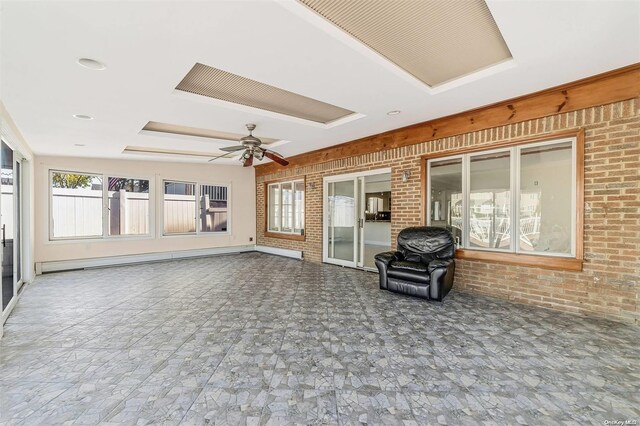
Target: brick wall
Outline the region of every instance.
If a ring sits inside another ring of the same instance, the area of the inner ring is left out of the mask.
[[[257,244],[303,251],[306,261],[322,261],[322,181],[324,176],[388,167],[392,168],[392,239],[402,228],[421,224],[420,156],[430,153],[473,146],[490,146],[499,142],[582,128],[585,132],[585,186],[584,267],[582,272],[555,271],[535,268],[465,260],[456,260],[455,290],[478,293],[569,312],[594,315],[629,322],[640,322],[638,303],[640,290],[640,98],[522,122],[417,144],[309,166],[285,168],[277,173],[257,177]],[[284,178],[306,176],[307,181],[305,242],[264,237],[264,182]],[[402,182],[402,173],[406,169],[412,173],[408,182]]]

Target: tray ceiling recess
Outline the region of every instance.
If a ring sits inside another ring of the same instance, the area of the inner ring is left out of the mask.
[[[179,125],[150,121],[142,128],[142,132],[152,132],[162,134],[164,134],[197,137],[237,142],[243,137],[247,134],[239,134],[207,129],[197,128]],[[267,138],[260,136],[260,139],[263,144],[270,144],[278,141],[278,139]]]
[[[297,0],[313,11],[426,84],[433,87],[511,59],[511,54],[484,0],[444,1],[404,0],[354,0],[346,1],[324,0]]]
[[[344,118],[355,113],[349,110],[291,92],[199,63],[196,63],[175,89],[182,91],[281,114],[315,122],[325,124]]]
[[[122,152],[124,154],[150,154],[172,156],[196,157],[200,157],[208,159],[217,154],[215,153],[205,152],[191,151],[179,150],[156,148],[145,147],[131,146],[126,146]]]

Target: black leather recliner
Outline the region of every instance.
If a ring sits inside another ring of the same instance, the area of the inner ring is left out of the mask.
[[[442,301],[452,288],[455,268],[454,258],[455,246],[452,234],[447,229],[436,227],[412,227],[402,230],[399,234],[397,240],[397,251],[381,253],[375,256],[376,265],[379,271],[380,288],[432,300]]]

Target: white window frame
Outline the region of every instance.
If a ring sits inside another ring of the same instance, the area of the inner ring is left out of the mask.
[[[540,256],[570,258],[576,258],[577,234],[576,229],[577,213],[577,187],[579,183],[577,179],[577,137],[569,137],[528,143],[524,142],[510,147],[491,149],[429,159],[427,161],[427,173],[428,185],[426,189],[426,224],[431,226],[431,165],[438,162],[462,159],[463,226],[462,241],[458,248],[471,251],[477,251],[499,253],[522,254],[534,256]],[[509,249],[498,249],[471,247],[469,242],[470,228],[470,217],[469,213],[470,197],[470,157],[502,152],[510,152],[511,223],[519,223],[520,217],[520,169],[521,151],[525,149],[559,144],[571,142],[572,169],[571,174],[571,253],[534,252],[521,250],[519,246],[520,232],[519,226],[511,227],[511,243]]]
[[[304,236],[306,227],[306,212],[305,210],[304,220],[302,225],[301,232],[296,232],[295,223],[297,205],[295,198],[295,189],[296,183],[301,183],[305,185],[305,179],[295,179],[293,180],[288,180],[269,183],[266,186],[265,196],[267,201],[266,206],[266,232],[287,235]],[[282,204],[283,199],[282,194],[282,184],[292,184],[292,200],[293,222],[291,227],[291,231],[283,231],[282,228],[284,211]],[[278,230],[270,229],[270,214],[271,210],[270,189],[272,186],[276,186],[279,193],[280,193],[279,200],[279,206],[280,218]],[[304,196],[302,202],[302,206],[305,207],[307,192],[305,187],[304,192]]]
[[[154,190],[154,179],[149,177],[141,176],[122,176],[122,173],[104,173],[84,172],[72,170],[54,169],[49,169],[48,178],[48,188],[49,194],[48,198],[49,230],[49,242],[65,242],[83,240],[93,240],[97,241],[106,240],[131,239],[147,239],[152,238],[153,234],[154,221],[153,210],[154,202],[153,198]],[[102,178],[102,205],[101,209],[102,213],[102,235],[63,237],[55,237],[53,234],[54,230],[53,217],[53,173],[73,174],[100,177]],[[149,181],[149,199],[148,232],[144,234],[109,235],[108,224],[108,177],[141,180],[145,180]]]

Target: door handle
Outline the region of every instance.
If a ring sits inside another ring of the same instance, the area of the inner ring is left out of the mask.
[[[361,218],[359,220],[359,227],[362,228],[364,227],[364,220],[365,219]]]
[[[2,246],[5,247],[6,247],[6,224],[3,224],[2,227]]]

